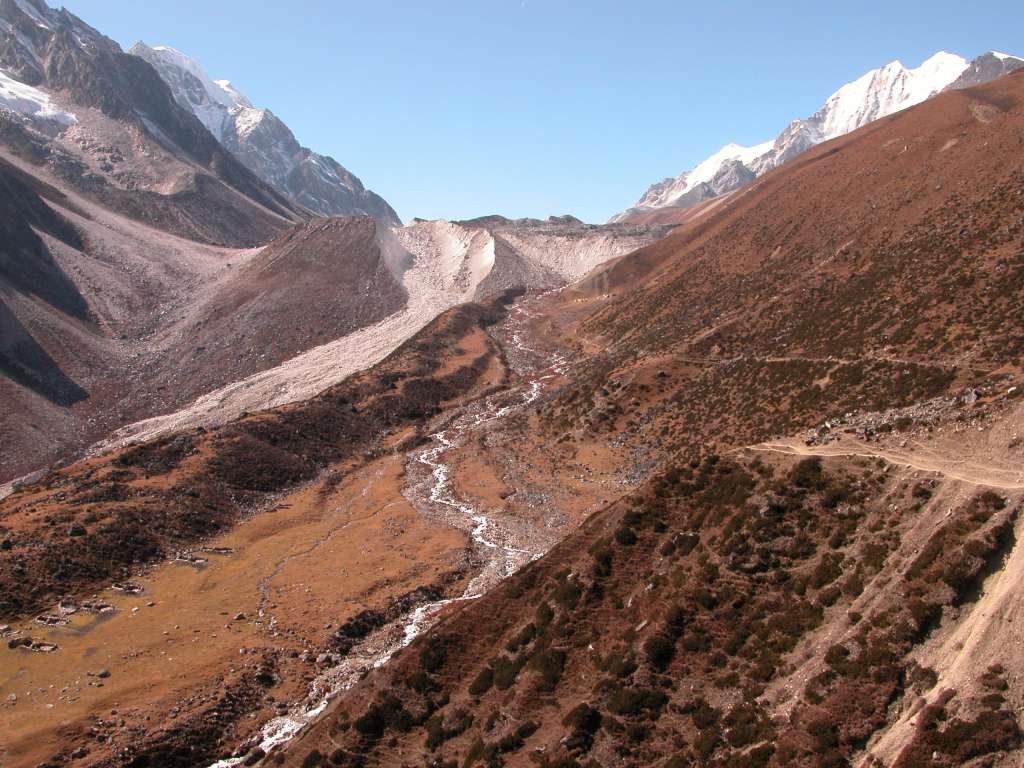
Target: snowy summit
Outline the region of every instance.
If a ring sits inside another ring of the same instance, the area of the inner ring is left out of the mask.
[[[940,51],[915,68],[907,68],[898,60],[872,70],[837,89],[814,115],[793,121],[777,138],[748,148],[730,143],[691,169],[652,185],[631,209],[614,217],[611,221],[621,221],[634,214],[666,207],[688,207],[710,198],[735,190],[813,146],[853,131],[865,124],[915,105],[948,88],[966,87],[991,79],[999,73],[991,72],[976,76],[971,73],[994,63],[1004,72],[1024,65],[1024,61],[1011,55],[993,52],[984,54],[971,62],[956,54]]]
[[[139,41],[128,52],[150,63],[169,87],[176,101],[195,115],[218,141],[259,177],[280,192],[319,216],[368,215],[388,224],[399,224],[398,216],[386,201],[365,187],[358,178],[330,157],[318,154],[300,145],[291,130],[271,110],[256,107],[228,80],[215,80],[209,77],[198,63],[182,52],[168,46],[149,46]]]

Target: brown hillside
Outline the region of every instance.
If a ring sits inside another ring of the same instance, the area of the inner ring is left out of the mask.
[[[814,149],[679,226],[671,236],[599,270],[570,290],[521,303],[505,334],[482,332],[507,309],[471,305],[450,311],[377,366],[305,402],[244,417],[216,430],[183,433],[64,468],[1,503],[0,608],[14,618],[7,675],[32,680],[38,696],[0,713],[17,735],[16,765],[193,766],[232,756],[244,765],[608,768],[808,768],[1012,767],[1024,758],[1022,631],[1024,468],[1024,72],[975,89],[948,93]],[[211,567],[197,615],[203,637],[185,637],[162,604],[176,575],[154,568],[152,604],[133,605],[149,656],[135,666],[136,643],[105,638],[118,694],[73,687],[74,660],[90,658],[75,625],[38,631],[28,618],[65,594],[79,596],[217,532],[243,528],[248,550]],[[370,231],[351,224],[327,231],[317,222],[301,232],[318,246],[303,257],[285,237],[246,264],[247,282],[223,285],[205,318],[257,314],[250,282],[295,310],[276,269],[292,258],[313,272],[307,286],[316,301],[333,296],[310,287],[335,273],[326,243],[337,235],[362,255],[349,277],[376,275]],[[198,690],[162,712],[180,691],[158,674],[173,648],[200,669]],[[316,718],[283,744],[266,738],[273,713]],[[88,711],[64,718],[81,696],[117,711],[87,726]],[[215,589],[274,613],[231,615]],[[49,664],[22,660],[48,648],[39,636],[68,644]],[[517,534],[563,536],[551,549],[527,549]],[[515,379],[515,406],[480,396]],[[328,533],[296,524],[306,515],[339,517]],[[302,546],[260,557],[278,536],[294,536]],[[460,519],[468,550],[437,530]],[[497,588],[471,587],[489,567]],[[432,450],[414,452],[430,424]],[[423,571],[394,565],[423,558]]]
[[[1024,702],[1016,642],[1014,590],[1021,588],[1019,521],[1023,489],[1020,355],[1024,350],[1024,75],[937,98],[818,148],[765,177],[718,209],[553,299],[535,326],[577,352],[566,383],[539,407],[550,451],[572,456],[577,446],[599,438],[630,447],[637,464],[661,467],[641,489],[600,512],[548,554],[484,598],[458,612],[339,700],[316,726],[265,764],[292,766],[830,766],[1017,765],[1023,741],[1017,714]]]
[[[1019,318],[1024,315],[1024,78],[1018,73],[976,89],[952,92],[814,149],[758,181],[719,210],[592,276],[567,298],[589,349],[602,349],[547,411],[552,430],[624,429],[626,420],[657,423],[643,431],[675,449],[721,437],[732,444],[792,432],[811,420],[860,408],[875,410],[928,398],[1020,363],[1024,340]],[[641,412],[628,405],[637,397]]]
[[[315,220],[292,228],[260,250],[227,251],[164,235],[100,208],[70,192],[68,196],[13,166],[0,177],[0,203],[11,211],[7,248],[0,248],[0,288],[6,290],[0,318],[0,391],[10,405],[0,413],[0,439],[10,448],[0,456],[0,480],[7,480],[76,454],[124,424],[171,411],[216,388],[274,366],[309,349],[376,322],[405,306],[399,265],[386,265],[377,242],[375,221],[368,219]]]
[[[700,332],[700,340],[688,340],[694,352],[718,346],[723,357],[759,346],[818,354],[882,352],[891,346],[921,357],[954,357],[973,345],[971,359],[1019,353],[1023,340],[1012,324],[998,322],[1019,313],[1021,212],[1024,165],[1024,78],[1017,73],[979,88],[949,93],[820,146],[762,178],[720,210],[611,268],[606,277],[615,289],[638,288],[595,314],[586,326],[611,341],[665,348]],[[993,331],[979,344],[955,331],[944,337],[947,325],[968,325],[984,313]]]
[[[234,273],[172,327],[145,375],[150,378],[149,389],[161,386],[173,395],[171,408],[190,401],[201,394],[273,366],[304,351],[381,320],[405,306],[406,294],[400,282],[399,266],[389,266],[384,260],[376,236],[379,224],[370,218],[316,219],[293,228],[263,248],[256,256],[234,269]]]

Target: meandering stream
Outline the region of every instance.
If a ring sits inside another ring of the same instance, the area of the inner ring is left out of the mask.
[[[527,563],[543,554],[549,544],[549,536],[532,536],[521,526],[512,526],[459,498],[451,484],[452,467],[443,460],[447,452],[466,443],[483,425],[500,420],[536,401],[549,381],[562,371],[563,360],[560,356],[546,357],[524,344],[523,329],[530,315],[521,302],[511,310],[503,329],[508,342],[505,355],[520,380],[515,388],[496,393],[456,411],[443,428],[430,436],[431,444],[409,454],[405,468],[409,481],[402,494],[422,513],[464,530],[470,538],[469,557],[477,572],[460,595],[419,605],[362,640],[339,663],[320,674],[311,685],[307,697],[286,714],[273,718],[262,727],[258,746],[266,752],[288,741],[323,713],[331,699],[355,684],[366,671],[381,666],[438,620],[444,608],[456,602],[476,599]],[[245,756],[219,760],[210,768],[229,768],[242,764]]]

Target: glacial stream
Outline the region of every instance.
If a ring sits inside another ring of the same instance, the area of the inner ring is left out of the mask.
[[[318,718],[332,699],[355,684],[367,671],[381,666],[438,620],[444,608],[456,602],[475,600],[546,550],[548,538],[508,526],[457,497],[451,482],[451,466],[443,461],[446,453],[468,441],[482,425],[500,420],[536,401],[548,381],[563,371],[564,360],[558,355],[546,358],[525,344],[522,329],[530,314],[520,303],[511,310],[506,327],[507,336],[506,357],[521,380],[516,388],[496,393],[464,407],[439,431],[430,436],[431,446],[410,452],[405,469],[411,480],[401,492],[419,512],[465,531],[470,537],[470,559],[477,572],[460,595],[422,604],[374,632],[355,646],[339,663],[316,676],[304,701],[293,705],[289,712],[272,719],[262,727],[257,746],[266,752],[285,743]],[[245,755],[217,761],[210,768],[229,768],[243,764]]]

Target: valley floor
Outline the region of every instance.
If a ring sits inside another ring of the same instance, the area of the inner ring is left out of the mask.
[[[0,759],[5,767],[37,765],[72,753],[87,764],[108,764],[127,744],[174,748],[189,744],[203,754],[223,743],[261,743],[267,749],[319,714],[325,698],[348,686],[464,600],[477,597],[520,566],[544,553],[591,513],[622,492],[624,482],[612,449],[596,444],[571,467],[540,449],[524,409],[563,371],[557,351],[534,351],[528,299],[491,332],[512,371],[512,386],[500,385],[505,373],[496,367],[481,386],[493,394],[452,407],[436,418],[428,445],[410,450],[399,448],[409,432],[391,435],[380,459],[332,466],[298,490],[279,495],[232,530],[131,577],[131,592],[107,589],[68,614],[54,605],[55,627],[27,620],[4,629],[5,638],[26,637],[58,646],[53,652],[0,651]],[[484,352],[483,341],[470,335],[437,374],[442,375]],[[100,613],[82,606],[103,605]]]
[[[414,443],[412,428],[390,432],[374,454],[335,463],[310,482],[271,498],[228,532],[125,578],[131,585],[58,605],[35,621],[20,621],[4,630],[5,638],[32,638],[38,651],[17,647],[0,652],[0,726],[3,766],[63,765],[116,766],[148,754],[149,764],[244,765],[268,751],[294,766],[335,727],[340,712],[359,711],[382,679],[360,682],[372,669],[399,676],[409,660],[401,651],[438,622],[449,631],[479,614],[475,599],[508,581],[538,581],[532,563],[568,537],[574,544],[553,553],[539,573],[587,573],[573,558],[597,556],[623,499],[644,498],[643,481],[653,469],[642,432],[583,430],[570,440],[553,438],[542,407],[600,350],[592,340],[572,332],[573,313],[555,298],[522,298],[496,327],[466,331],[434,376],[444,377],[499,348],[471,396],[449,402]],[[1006,550],[985,550],[984,570],[976,572],[977,594],[946,607],[947,620],[908,656],[935,679],[908,687],[888,704],[890,714],[858,751],[856,765],[894,765],[923,742],[915,718],[924,706],[944,706],[946,690],[962,691],[960,717],[969,718],[994,666],[1012,693],[1018,691],[1020,635],[1015,598],[1024,574],[1016,510],[1024,497],[1024,407],[1003,389],[990,388],[968,412],[958,401],[940,399],[929,420],[890,431],[864,430],[882,418],[864,412],[848,423],[729,450],[723,460],[776,480],[768,499],[809,460],[824,462],[823,494],[838,482],[858,499],[869,522],[853,530],[838,516],[851,539],[838,545],[848,558],[841,571],[864,581],[859,589],[817,588],[822,620],[798,637],[772,681],[758,688],[759,707],[775,722],[802,722],[803,697],[829,674],[830,648],[858,643],[860,616],[884,616],[903,601],[907,575],[958,515],[988,493],[1009,511],[1013,532]],[[633,563],[623,547],[624,567],[640,569],[616,599],[636,627],[591,626],[582,633],[603,654],[646,627],[657,609],[634,603],[640,584],[664,582],[680,559],[663,546]],[[541,744],[552,739],[565,710],[589,698],[579,683],[589,675],[578,668],[557,699],[531,693],[514,706],[552,721],[536,732]],[[659,399],[655,360],[637,368],[648,402],[632,402],[637,414]],[[457,674],[464,682],[489,649],[473,649],[470,638],[469,661]],[[890,549],[882,564],[861,554],[877,537]],[[505,765],[533,764],[526,749],[505,755]],[[515,621],[504,595],[487,603]],[[596,751],[597,759],[624,765],[640,764]],[[715,675],[711,668],[690,678],[704,687]],[[369,764],[397,765],[387,749]],[[711,554],[727,539],[707,531]],[[712,700],[727,709],[731,692]],[[428,759],[414,744],[406,755]],[[671,576],[685,591],[688,578]],[[738,567],[722,555],[721,568]]]

